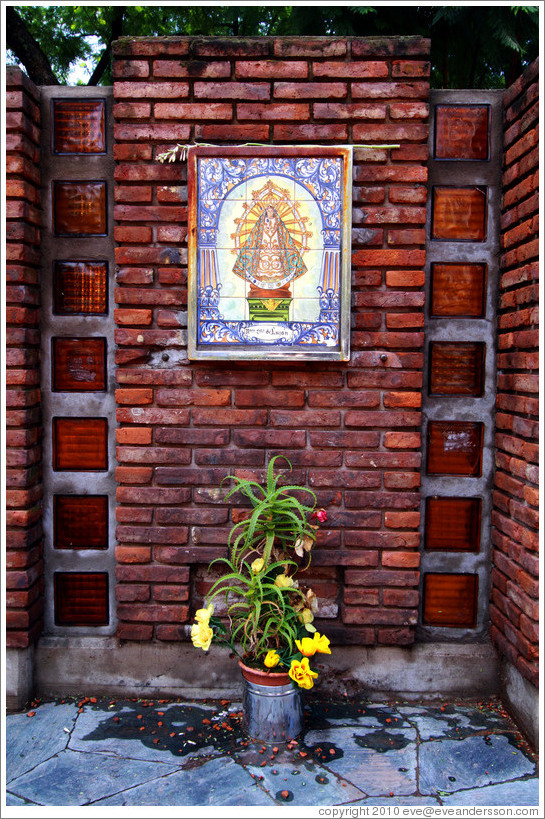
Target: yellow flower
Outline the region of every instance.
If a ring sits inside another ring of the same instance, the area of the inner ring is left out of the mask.
[[[280,662],[280,658],[276,651],[272,650],[269,650],[264,660],[264,665],[268,668],[273,668]]]
[[[263,568],[265,562],[263,558],[256,558],[251,564],[251,569],[254,574],[259,574]]]
[[[309,666],[309,661],[307,657],[303,657],[302,661],[292,660],[289,675],[294,682],[302,688],[309,689],[313,687],[313,679],[318,676],[317,672],[312,671]]]
[[[313,636],[313,641],[315,645],[315,651],[318,653],[331,654],[330,643],[329,639],[325,635],[321,635],[316,631]],[[309,638],[303,638],[304,640]]]
[[[200,622],[193,625],[191,629],[191,637],[193,644],[196,648],[200,648],[205,651],[209,649],[213,636],[213,632],[207,623]]]
[[[197,623],[201,624],[208,625],[210,618],[214,611],[214,607],[211,602],[206,608],[202,608],[196,611],[195,616]]]
[[[299,614],[299,618],[300,622],[304,624],[306,630],[312,633],[316,631],[316,628],[312,624],[314,616],[310,608],[304,608]]]
[[[292,587],[294,583],[293,579],[285,574],[279,574],[275,580],[275,584],[278,588],[282,589],[286,589]]]
[[[301,653],[305,657],[313,657],[317,650],[316,644],[312,638],[308,637],[304,637],[300,640],[295,640],[295,644]]]

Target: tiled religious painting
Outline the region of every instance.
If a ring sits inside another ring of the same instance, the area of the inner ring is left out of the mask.
[[[189,357],[195,359],[242,359],[289,358],[343,360],[349,357],[351,210],[351,147],[232,147],[226,148],[198,146],[189,149]]]

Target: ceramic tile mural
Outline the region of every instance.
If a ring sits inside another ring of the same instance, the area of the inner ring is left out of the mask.
[[[351,148],[226,148],[196,147],[189,150],[190,254],[189,287],[189,358],[321,358],[345,360],[348,356],[350,278]]]

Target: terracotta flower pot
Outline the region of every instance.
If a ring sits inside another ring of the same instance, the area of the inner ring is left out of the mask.
[[[239,660],[239,666],[244,679],[259,685],[272,686],[286,685],[290,684],[291,680],[287,671],[280,672],[276,672],[272,670],[262,670],[249,667]]]
[[[284,743],[300,735],[303,725],[303,705],[301,689],[292,682],[287,672],[263,671],[251,668],[239,661],[244,681],[243,690],[243,729],[251,738],[264,743]]]

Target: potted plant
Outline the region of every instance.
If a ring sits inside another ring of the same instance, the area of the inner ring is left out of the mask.
[[[205,600],[205,606],[196,612],[190,635],[194,646],[207,651],[212,642],[228,647],[238,657],[243,679],[243,724],[249,736],[262,741],[280,742],[294,737],[301,731],[303,712],[301,690],[312,688],[318,673],[310,667],[310,660],[318,653],[330,654],[329,639],[317,632],[313,622],[317,607],[316,594],[301,580],[301,575],[309,566],[319,524],[328,519],[324,509],[316,509],[317,500],[314,491],[299,485],[279,485],[281,474],[275,474],[275,462],[281,457],[292,467],[287,457],[276,455],[268,463],[265,485],[232,475],[227,477],[236,483],[226,495],[227,499],[240,492],[251,504],[251,513],[232,527],[228,539],[229,556],[212,561],[208,570],[219,563],[225,570],[212,586]],[[225,606],[226,620],[214,615],[214,600],[222,598]]]

